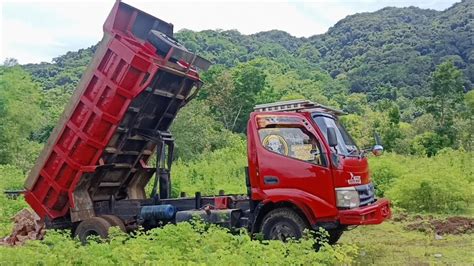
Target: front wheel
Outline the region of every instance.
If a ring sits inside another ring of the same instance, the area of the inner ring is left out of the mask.
[[[286,241],[292,238],[294,239],[298,239],[302,237],[305,229],[308,229],[308,225],[303,219],[303,218],[290,208],[280,208],[269,212],[264,218],[260,227],[260,231],[263,235],[264,239],[269,240],[277,240]]]

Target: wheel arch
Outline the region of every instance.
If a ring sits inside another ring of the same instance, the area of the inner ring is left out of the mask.
[[[293,201],[280,201],[276,202],[268,201],[261,201],[257,206],[255,210],[255,218],[252,224],[251,232],[255,233],[259,232],[262,222],[265,216],[270,212],[276,209],[283,208],[289,208],[291,209],[302,218],[309,228],[311,228],[311,225],[315,218],[310,209],[302,203],[297,203]]]

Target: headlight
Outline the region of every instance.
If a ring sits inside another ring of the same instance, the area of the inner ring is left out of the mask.
[[[359,195],[355,188],[353,187],[348,187],[346,188],[336,188],[337,207],[344,208],[354,208],[359,207],[360,202],[359,199]]]

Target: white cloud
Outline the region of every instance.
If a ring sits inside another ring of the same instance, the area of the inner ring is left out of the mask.
[[[69,51],[87,47],[96,43],[100,40],[102,33],[102,24],[111,8],[110,3],[84,3],[70,2],[56,3],[52,2],[44,3],[39,3],[10,3],[11,7],[4,3],[2,10],[2,48],[0,52],[0,58],[2,61],[7,57],[17,58],[20,63],[37,63],[43,61],[49,62],[54,58]],[[13,10],[13,15],[5,12]],[[24,7],[32,9],[25,10]]]
[[[28,3],[29,12],[34,15],[30,17],[11,17],[9,13],[4,14],[2,30],[4,29],[2,41],[3,48],[1,58],[13,57],[18,59],[20,63],[25,63],[43,61],[50,61],[52,57],[57,56],[70,50],[74,50],[95,44],[101,39],[102,31],[102,24],[114,2],[93,2],[89,1],[77,2],[65,2]],[[175,31],[184,28],[195,30],[216,29],[237,29],[244,34],[248,34],[275,29],[286,31],[296,36],[307,36],[325,31],[327,26],[304,14],[293,4],[286,2],[234,2],[230,1],[210,2],[186,2],[182,1],[166,2],[132,0],[126,2],[175,25]],[[26,7],[21,4],[15,7],[16,3],[9,3],[15,8],[19,10]]]
[[[157,10],[156,14],[164,19],[173,23],[177,29],[186,28],[194,30],[215,29],[238,29],[241,33],[248,34],[275,29],[283,30],[299,37],[309,35],[326,30],[324,26],[311,18],[302,14],[295,6],[284,2],[278,3],[254,2],[245,4],[233,2],[221,2],[215,3],[207,2],[195,6],[191,6],[187,3],[165,3],[149,5],[150,10]]]
[[[52,49],[59,49],[65,46],[65,44],[56,39],[53,33],[45,29],[37,28],[32,25],[22,21],[6,19],[7,20],[3,20],[2,43],[3,48],[2,51],[2,57],[14,57],[20,61],[18,62],[33,62],[49,60],[52,58],[46,58],[45,50]]]
[[[408,6],[418,2],[414,0],[363,0],[359,1],[347,0],[332,0],[292,1],[276,2],[268,0],[251,1],[247,0],[237,2],[230,0],[212,1],[168,0],[162,1],[140,0],[129,0],[125,2],[175,25],[175,31],[184,28],[195,30],[216,29],[236,29],[245,34],[250,34],[275,29],[283,30],[297,37],[306,36],[323,33],[336,22],[348,15],[363,11],[372,11],[385,5]],[[99,1],[85,0],[61,1],[21,0],[6,2],[0,0],[0,6],[2,10],[2,16],[0,20],[2,33],[0,61],[7,57],[13,57],[18,59],[20,63],[47,61],[68,51],[87,47],[96,43],[102,38],[102,24],[115,1]],[[427,2],[421,1],[417,5],[425,7],[447,6],[456,0],[436,0]]]

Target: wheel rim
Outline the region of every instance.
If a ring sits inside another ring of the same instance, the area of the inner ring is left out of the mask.
[[[87,230],[84,234],[84,236],[86,239],[91,236],[99,236],[99,233],[94,230]]]
[[[291,238],[296,238],[297,235],[294,229],[289,225],[285,223],[278,223],[271,229],[270,234],[270,239],[274,240],[278,240],[285,241]]]

